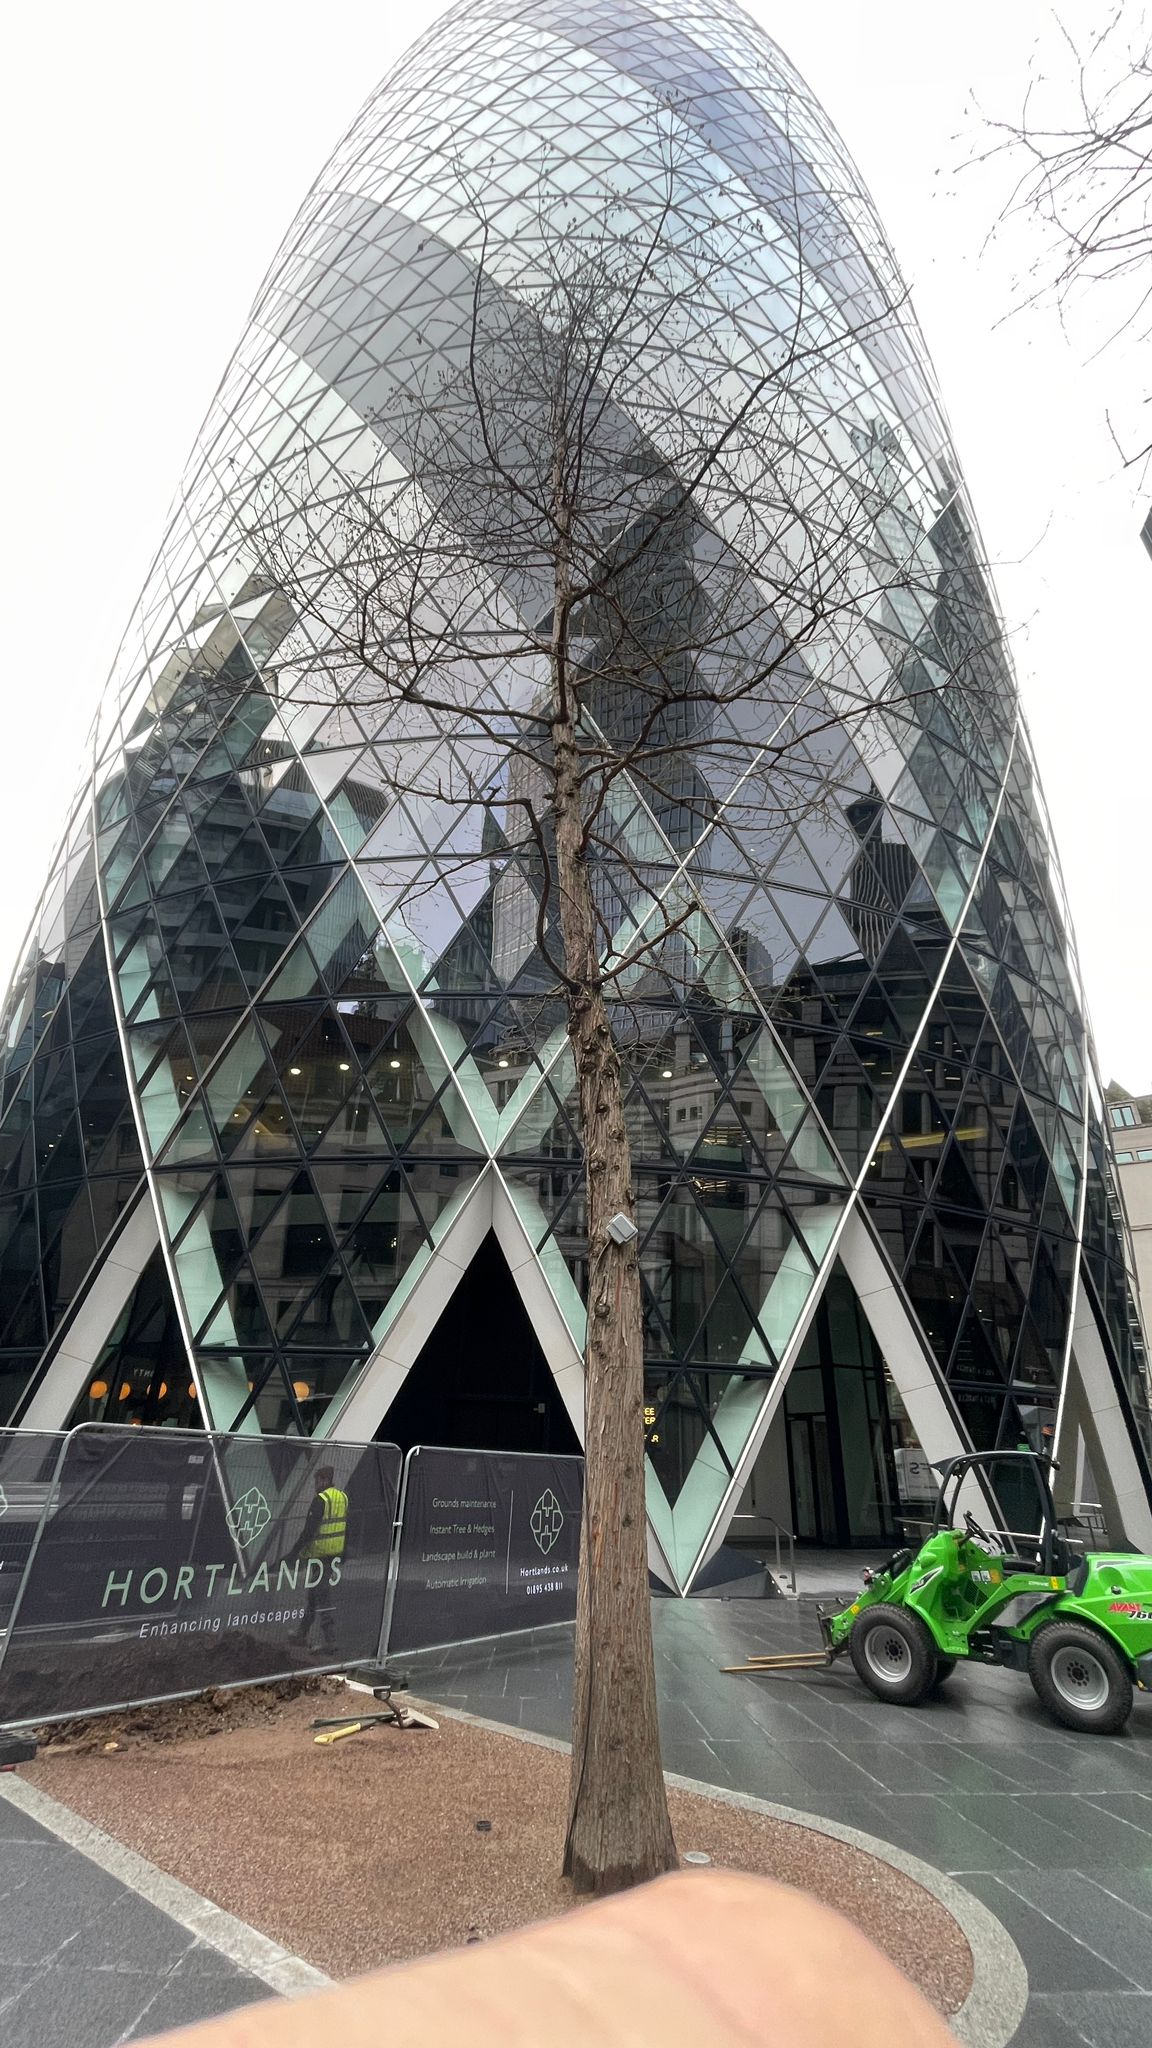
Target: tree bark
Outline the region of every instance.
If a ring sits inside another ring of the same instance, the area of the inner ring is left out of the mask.
[[[648,1581],[644,1459],[642,1314],[636,1240],[618,1246],[605,1228],[616,1213],[632,1218],[631,1164],[619,1058],[602,989],[594,896],[584,850],[575,736],[569,721],[560,717],[553,729],[557,882],[570,990],[567,1021],[579,1088],[587,1200],[588,1288],[585,1363],[585,1487],[576,1626],[571,1793],[564,1870],[578,1891],[604,1893],[645,1881],[676,1865],[661,1762]]]

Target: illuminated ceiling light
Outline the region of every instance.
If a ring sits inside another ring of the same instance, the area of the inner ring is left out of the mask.
[[[293,1392],[298,1400],[303,1400],[310,1397],[312,1390],[310,1383],[303,1380],[297,1380],[292,1383]]]
[[[389,1063],[390,1068],[393,1070],[398,1070],[401,1065],[401,1061],[398,1059],[392,1059]]]
[[[187,1390],[189,1399],[194,1402],[198,1402],[198,1391],[194,1383],[190,1383]]]
[[[302,1071],[299,1066],[292,1066],[289,1070],[291,1076],[299,1077]]]
[[[121,1386],[119,1391],[118,1400],[122,1402],[128,1399],[132,1392],[131,1382],[124,1382]]]
[[[663,1069],[661,1077],[667,1079],[673,1077],[673,1069]]]
[[[162,1400],[168,1395],[168,1386],[166,1382],[161,1382],[158,1392],[158,1398]]]
[[[350,1063],[342,1062],[339,1065],[339,1071],[344,1072],[350,1071]]]
[[[498,1062],[499,1068],[506,1069],[509,1065],[509,1061],[505,1058],[501,1058]]]
[[[102,1399],[108,1393],[108,1385],[106,1381],[96,1378],[89,1387],[89,1398],[93,1400]]]

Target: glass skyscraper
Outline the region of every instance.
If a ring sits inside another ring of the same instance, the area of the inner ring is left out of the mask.
[[[843,144],[782,53],[730,0],[464,0],[414,46],[359,113],[293,221],[201,431],[94,725],[91,761],[4,1010],[0,1191],[0,1419],[49,1428],[97,1418],[516,1448],[575,1449],[582,1424],[583,1196],[570,1053],[534,942],[533,876],[433,800],[396,794],[379,717],[358,689],[292,693],[277,654],[302,623],[255,541],[277,477],[310,475],[318,505],[352,489],[379,458],[389,397],[454,357],[474,298],[476,252],[461,229],[464,177],[490,223],[482,260],[515,301],[523,201],[595,199],[610,174],[644,181],[654,118],[711,168],[692,219],[715,253],[716,316],[685,342],[684,368],[791,347],[797,469],[819,494],[836,471],[861,563],[884,556],[885,590],[846,643],[806,656],[878,680],[876,717],[823,735],[821,803],[765,823],[708,780],[708,750],[686,725],[684,765],[648,826],[694,897],[695,968],[645,999],[644,1031],[622,1033],[644,1292],[653,1570],[680,1592],[723,1576],[727,1547],[784,1523],[815,1543],[881,1542],[925,1494],[928,1461],[967,1446],[1059,1445],[1065,1494],[1098,1498],[1113,1536],[1152,1549],[1146,1361],[1068,919],[1042,798],[931,367],[882,228]],[[974,722],[948,681],[979,664],[990,712]],[[833,313],[854,332],[833,363],[821,342]],[[878,687],[894,668],[923,680],[897,704]],[[307,626],[322,658],[322,605]]]

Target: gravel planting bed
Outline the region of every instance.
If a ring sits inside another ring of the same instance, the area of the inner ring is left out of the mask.
[[[337,1978],[482,1938],[570,1909],[575,1901],[559,1873],[568,1780],[567,1757],[519,1738],[443,1717],[438,1732],[380,1727],[319,1747],[309,1727],[314,1715],[340,1712],[339,1700],[311,1695],[262,1702],[258,1721],[231,1727],[190,1716],[195,1727],[218,1726],[212,1737],[165,1728],[160,1741],[122,1716],[115,1749],[68,1749],[65,1731],[55,1731],[60,1748],[20,1774],[173,1875]],[[947,1910],[911,1878],[864,1852],[804,1826],[672,1789],[669,1802],[680,1852],[702,1852],[718,1865],[761,1874],[807,1891],[850,1918],[947,2015],[959,2010],[972,1981],[972,1960],[965,1937]],[[352,1712],[375,1704],[351,1694]]]

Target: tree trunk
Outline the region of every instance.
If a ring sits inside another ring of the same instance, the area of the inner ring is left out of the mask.
[[[613,1215],[632,1216],[631,1166],[619,1060],[601,984],[595,905],[583,847],[574,733],[565,720],[554,725],[556,861],[560,914],[570,981],[568,1027],[578,1080],[587,1195],[588,1315],[585,1357],[585,1492],[576,1627],[571,1794],[564,1871],[580,1892],[610,1892],[644,1881],[676,1866],[661,1763],[648,1580],[644,1463],[642,1317],[637,1241],[618,1246],[606,1232]]]

